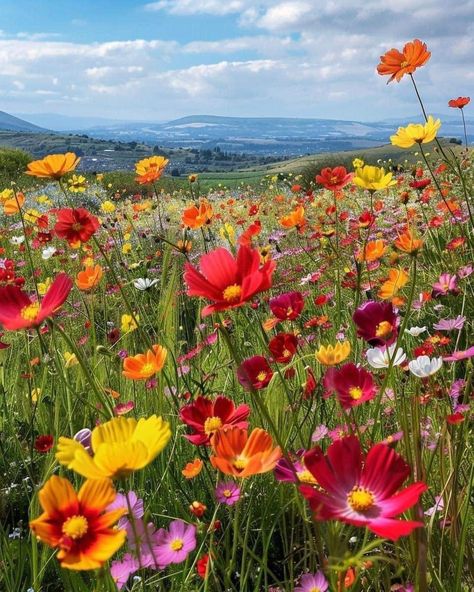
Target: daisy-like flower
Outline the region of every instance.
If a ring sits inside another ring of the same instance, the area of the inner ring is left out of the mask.
[[[135,280],[134,280],[133,284],[136,289],[142,291],[146,291],[154,287],[160,281],[157,279],[143,278],[139,278]]]
[[[415,72],[417,68],[422,66],[430,59],[431,53],[427,49],[427,45],[418,39],[414,39],[413,41],[406,43],[401,51],[395,48],[390,49],[384,55],[380,57],[381,61],[377,67],[377,72],[381,75],[386,75],[390,76],[388,82],[395,80],[399,83],[405,74],[410,75]]]
[[[436,137],[438,131],[441,125],[441,121],[439,119],[435,120],[430,114],[426,123],[422,124],[410,124],[406,127],[399,127],[395,135],[390,136],[391,143],[396,146],[403,148],[410,148],[416,143],[421,144],[432,142]]]
[[[351,351],[351,346],[349,341],[342,342],[337,342],[334,346],[332,345],[325,346],[321,345],[315,355],[316,358],[322,365],[331,366],[338,364],[346,359],[349,355]]]
[[[427,328],[426,326],[421,327],[415,326],[408,329],[405,329],[406,333],[410,334],[412,337],[416,337],[420,335],[425,332],[426,332]]]
[[[366,351],[367,360],[370,366],[377,369],[388,368],[390,364],[390,360],[394,358],[392,366],[400,366],[406,359],[406,355],[402,348],[398,348],[394,357],[396,343],[394,343],[386,348],[372,348]]]
[[[435,358],[431,359],[426,355],[418,356],[415,360],[411,360],[408,365],[410,371],[416,376],[420,378],[425,378],[434,374],[440,370],[442,366],[443,362],[442,357]]]
[[[74,170],[77,166],[80,160],[75,153],[70,152],[63,154],[55,154],[49,155],[40,160],[34,161],[28,164],[26,174],[40,178],[59,179],[66,174]]]
[[[456,295],[459,293],[459,290],[457,282],[457,276],[445,273],[441,274],[437,282],[433,284],[432,294],[431,294],[433,298],[444,296],[449,294]]]
[[[363,167],[356,169],[353,179],[354,183],[359,187],[373,192],[380,190],[386,189],[397,184],[397,182],[390,171],[386,173],[384,168],[368,165],[364,165]]]
[[[154,539],[153,549],[158,565],[163,568],[171,564],[182,563],[195,548],[197,543],[196,538],[196,527],[179,520],[175,520],[170,523],[168,530],[164,529],[159,529]]]
[[[230,481],[226,481],[219,484],[216,489],[215,494],[218,502],[226,505],[231,506],[238,502],[240,498],[240,487],[235,483]]]
[[[339,400],[343,408],[347,410],[352,407],[360,405],[374,398],[376,391],[375,385],[371,374],[366,370],[356,366],[352,363],[348,363],[338,369],[333,371],[331,378],[332,386],[336,392]]]
[[[47,260],[51,258],[57,251],[57,250],[54,246],[50,246],[45,248],[44,248],[41,255],[43,260]]]
[[[317,573],[311,574],[304,574],[301,578],[297,587],[295,587],[294,592],[325,592],[329,589],[329,584],[323,573],[319,570]]]
[[[142,354],[138,354],[134,356],[129,356],[124,359],[123,368],[123,375],[128,378],[134,380],[146,380],[153,376],[163,368],[167,357],[167,349],[160,345],[153,345],[153,349]]]
[[[390,302],[386,302],[368,301],[359,307],[353,314],[353,320],[357,327],[357,335],[373,346],[381,346],[393,343],[397,339],[399,318]]]
[[[144,517],[144,503],[142,499],[138,498],[137,494],[134,491],[130,491],[125,494],[117,493],[113,502],[107,506],[106,511],[112,511],[118,509],[124,509],[124,516],[121,517],[118,523],[118,528],[125,528],[129,522],[130,512],[134,520],[138,520]]]

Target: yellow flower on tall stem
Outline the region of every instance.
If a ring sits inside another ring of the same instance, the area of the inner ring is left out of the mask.
[[[403,148],[409,148],[416,144],[423,144],[431,142],[435,139],[438,131],[441,125],[440,119],[435,120],[430,114],[426,123],[422,124],[410,124],[406,127],[399,127],[395,135],[390,136],[391,144]]]
[[[384,168],[370,165],[365,165],[362,167],[356,169],[353,179],[354,182],[357,186],[370,191],[382,190],[388,188],[397,184],[397,181],[393,177],[391,172],[386,173]]]
[[[319,349],[315,355],[316,358],[322,365],[331,366],[338,364],[346,359],[349,355],[351,351],[351,346],[349,341],[342,342],[338,342],[334,345],[323,346],[321,345]]]

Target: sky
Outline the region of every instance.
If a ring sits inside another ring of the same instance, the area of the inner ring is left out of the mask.
[[[474,0],[396,0],[388,3],[381,0],[101,0],[0,0],[0,109],[12,113],[53,113],[78,116],[98,116],[116,119],[161,121],[194,114],[208,114],[232,116],[312,117],[368,121],[410,116],[419,112],[409,78],[390,84],[375,72],[380,55],[392,47],[400,47],[416,37],[426,42],[432,53],[429,63],[415,74],[429,113],[446,113],[449,98],[474,94]]]

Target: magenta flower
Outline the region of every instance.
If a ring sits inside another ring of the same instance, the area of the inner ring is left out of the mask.
[[[278,461],[274,471],[275,478],[279,481],[283,482],[304,483],[313,485],[317,484],[312,474],[309,472],[304,463],[304,456],[306,453],[306,449],[298,449],[294,454],[290,454],[288,459],[283,457]]]
[[[353,320],[357,327],[357,335],[374,347],[389,345],[395,342],[397,338],[399,319],[395,312],[391,302],[384,302],[368,301],[358,308],[353,315]]]
[[[180,563],[186,560],[188,556],[195,548],[197,543],[196,538],[196,527],[179,520],[175,520],[170,523],[168,530],[161,528],[154,539],[154,545],[153,550],[158,563],[161,568],[173,563]]]
[[[450,275],[449,273],[445,273],[441,274],[438,280],[432,287],[432,297],[434,298],[450,294],[455,295],[459,293],[459,289],[457,283],[457,275]]]
[[[243,361],[237,369],[237,377],[240,384],[247,390],[259,390],[265,388],[269,383],[273,375],[273,372],[266,358],[262,356],[254,356]]]
[[[139,570],[140,566],[138,560],[130,554],[126,554],[120,561],[113,561],[111,567],[110,571],[113,579],[119,591],[123,588],[132,574]]]
[[[442,331],[461,330],[463,327],[466,320],[466,317],[459,315],[454,319],[442,319],[437,323],[433,325],[434,329]]]
[[[238,502],[240,498],[240,489],[235,482],[227,481],[229,482],[223,482],[218,485],[215,492],[216,498],[218,502],[231,506]]]
[[[329,584],[324,575],[320,570],[316,574],[306,574],[301,577],[299,584],[294,590],[294,592],[325,592],[329,589]]]
[[[270,299],[269,304],[271,311],[275,317],[281,320],[293,320],[297,318],[302,311],[304,306],[304,298],[301,292],[296,291],[294,292],[285,293]]]
[[[376,388],[371,373],[366,370],[351,363],[347,363],[332,374],[332,385],[337,394],[342,407],[346,410],[375,398]]]
[[[474,346],[472,346],[466,350],[462,351],[456,351],[451,354],[448,356],[444,356],[443,359],[444,361],[453,362],[464,360],[470,358],[474,356]]]

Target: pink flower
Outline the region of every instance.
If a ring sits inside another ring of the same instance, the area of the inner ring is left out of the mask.
[[[439,279],[434,285],[433,283],[432,296],[434,298],[450,294],[455,295],[459,293],[459,289],[457,283],[457,276],[448,274],[450,273],[445,273],[440,275]]]
[[[271,311],[275,317],[282,321],[287,320],[293,320],[297,318],[303,310],[304,304],[304,298],[301,292],[296,291],[294,292],[285,293],[271,299],[270,299],[269,304]]]
[[[337,394],[342,407],[347,410],[352,407],[357,406],[374,398],[376,390],[371,373],[360,367],[355,366],[353,363],[348,363],[343,366],[332,373],[332,385]]]
[[[444,356],[443,359],[445,361],[454,362],[459,361],[470,358],[474,356],[474,346],[472,346],[466,350],[462,351],[456,351],[451,354],[448,356]]]
[[[294,592],[312,592],[316,591],[321,592],[325,592],[329,589],[329,584],[324,575],[320,570],[316,574],[306,574],[302,576],[298,586],[294,590]]]
[[[218,485],[215,492],[216,498],[218,502],[231,506],[238,502],[240,498],[240,489],[235,482],[227,481],[229,482],[223,482]]]
[[[160,567],[165,567],[170,564],[180,563],[186,560],[188,556],[195,548],[197,543],[196,538],[196,527],[179,520],[175,520],[170,523],[168,530],[164,529],[159,529],[154,541],[154,553]]]

